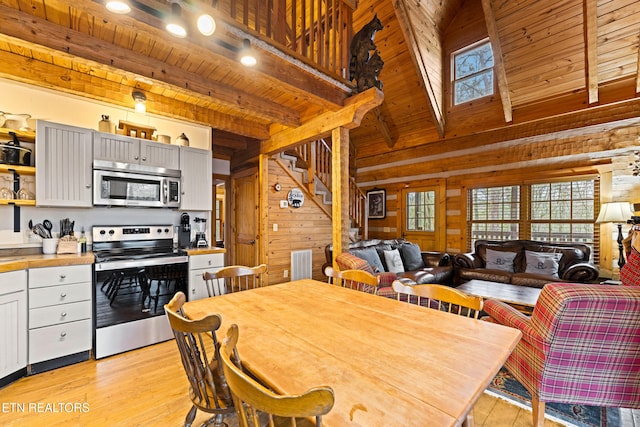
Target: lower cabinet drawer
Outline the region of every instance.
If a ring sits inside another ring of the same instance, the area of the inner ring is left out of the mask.
[[[30,329],[87,319],[91,319],[92,313],[91,301],[82,301],[80,302],[30,309],[29,312],[29,327]]]
[[[92,320],[85,320],[29,330],[29,352],[28,363],[33,364],[76,353],[84,351],[90,350],[92,346]]]
[[[90,282],[74,284],[29,289],[29,293],[28,304],[30,309],[74,302],[91,300],[92,296],[92,286]]]

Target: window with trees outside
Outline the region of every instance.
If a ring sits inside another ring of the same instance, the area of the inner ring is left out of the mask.
[[[453,53],[452,63],[453,75],[453,98],[454,105],[457,105],[494,94],[494,74],[493,70],[494,62],[494,58],[490,42],[486,39],[482,41]]]
[[[599,190],[599,181],[592,179],[577,180],[470,189],[468,195],[469,219],[468,223],[469,249],[473,249],[475,241],[480,239],[495,240],[528,239],[539,241],[560,243],[565,242],[581,243],[591,246],[595,256],[597,252],[598,240],[595,231],[595,214],[598,210]]]
[[[407,231],[435,231],[435,191],[421,191],[417,192],[413,191],[406,194],[406,227]]]

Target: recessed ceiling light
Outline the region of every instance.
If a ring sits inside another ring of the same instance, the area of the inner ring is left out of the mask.
[[[105,3],[105,7],[110,11],[114,13],[121,14],[128,14],[131,10],[131,6],[127,0],[107,0]]]
[[[215,21],[211,15],[203,14],[198,17],[197,22],[197,27],[201,34],[206,36],[210,36],[214,33],[216,29],[216,25]]]

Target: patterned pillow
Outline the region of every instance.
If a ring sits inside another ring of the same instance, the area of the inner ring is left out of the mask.
[[[632,247],[625,264],[620,271],[620,279],[623,286],[640,286],[640,254],[636,248]]]
[[[486,269],[493,269],[511,272],[514,272],[514,260],[518,252],[511,252],[497,251],[486,248]]]
[[[555,278],[559,278],[558,274],[560,257],[561,258],[563,253],[541,252],[525,251],[526,261],[526,268],[525,273],[541,274],[551,276]]]
[[[396,248],[392,250],[384,251],[384,255],[388,271],[395,273],[405,273],[403,262],[399,252]]]
[[[373,270],[367,261],[347,252],[343,252],[336,257],[336,263],[338,267],[341,271],[348,270],[363,270],[368,272],[374,274]]]

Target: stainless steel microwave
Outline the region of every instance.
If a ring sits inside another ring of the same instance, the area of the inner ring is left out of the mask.
[[[116,162],[96,160],[93,166],[93,182],[94,186],[93,205],[98,206],[156,207],[178,208],[180,204],[180,184],[181,171],[177,170]]]

